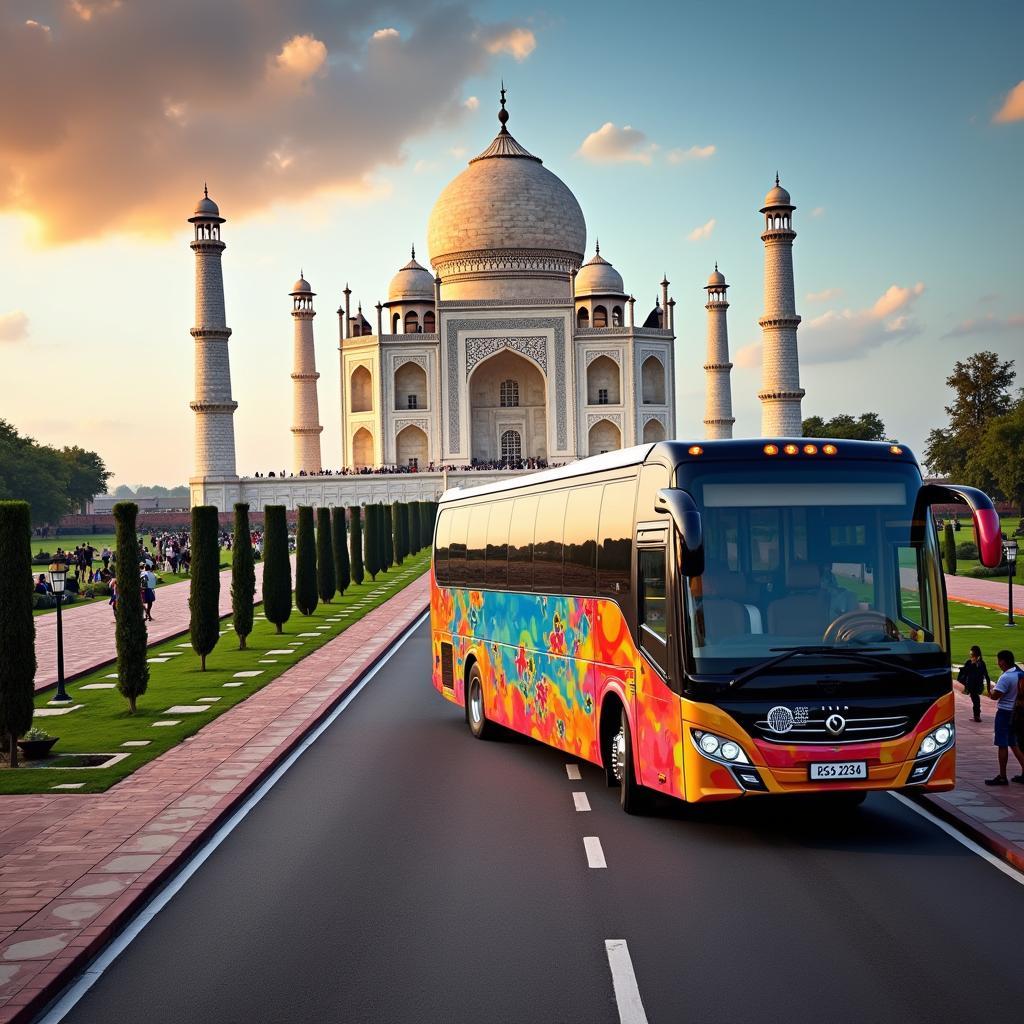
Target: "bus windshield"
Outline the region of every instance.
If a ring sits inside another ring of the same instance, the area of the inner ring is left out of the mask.
[[[857,651],[868,648],[876,657],[919,667],[942,664],[945,633],[940,597],[936,543],[933,528],[913,530],[914,501],[921,482],[916,469],[906,466],[832,464],[826,467],[732,465],[706,466],[685,485],[701,510],[705,551],[705,572],[684,587],[693,667],[697,673],[734,673],[797,648]],[[850,670],[864,671],[864,658],[850,657]],[[829,673],[842,669],[842,662],[829,657]]]

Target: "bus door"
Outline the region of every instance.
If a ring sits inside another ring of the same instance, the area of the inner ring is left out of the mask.
[[[634,717],[641,783],[655,790],[679,795],[682,791],[681,760],[681,716],[679,699],[670,686],[672,679],[672,652],[675,646],[672,623],[670,556],[668,544],[669,531],[666,525],[640,526],[636,532],[636,579],[638,647],[641,655],[636,674]]]

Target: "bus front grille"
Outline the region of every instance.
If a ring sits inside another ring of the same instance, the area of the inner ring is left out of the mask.
[[[755,721],[754,725],[758,738],[777,744],[811,744],[834,745],[850,743],[875,742],[895,740],[905,735],[908,730],[909,717],[905,715],[858,717],[844,716],[845,725],[840,732],[831,732],[826,725],[829,715],[818,715],[796,724],[785,733],[777,733],[770,728],[766,720]]]

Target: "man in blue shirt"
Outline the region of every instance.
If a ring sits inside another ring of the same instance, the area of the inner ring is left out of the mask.
[[[1021,671],[1017,668],[1013,653],[1008,650],[998,651],[997,660],[1001,674],[988,696],[997,702],[994,730],[994,744],[997,748],[998,754],[999,772],[994,778],[985,781],[988,786],[1007,786],[1008,782],[1006,773],[1008,761],[1008,750],[1012,749],[1015,757],[1021,766],[1021,773],[1013,777],[1013,782],[1024,783],[1024,756],[1017,744],[1013,726],[1013,714],[1020,684]]]

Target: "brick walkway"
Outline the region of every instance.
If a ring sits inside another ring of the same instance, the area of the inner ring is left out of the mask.
[[[330,708],[428,606],[429,576],[424,575],[244,702],[231,709],[191,738],[153,761],[105,793],[88,795],[33,795],[0,797],[0,1023],[27,1021],[87,964],[155,889]]]
[[[993,724],[996,703],[982,696],[982,723],[973,722],[970,698],[956,684],[957,764],[957,788],[947,793],[930,795],[921,799],[936,813],[969,835],[991,852],[1024,871],[1024,785],[1010,783],[1009,787],[987,787],[983,782],[997,773],[996,749],[993,745]],[[1008,776],[1017,775],[1021,770],[1011,751],[1008,766]]]
[[[1005,580],[978,579],[960,576],[951,576],[947,574],[945,580],[948,598],[988,607],[998,610],[1007,611],[1009,586]],[[1014,583],[1013,594],[1015,613],[1024,612],[1024,584]]]
[[[72,607],[62,613],[63,623],[65,677],[70,680],[116,659],[113,612],[105,601],[84,606]],[[153,607],[154,621],[149,624],[148,643],[153,644],[187,631],[189,622],[188,602],[190,585],[187,580],[158,589],[156,602]],[[37,668],[35,687],[37,692],[55,684],[57,676],[56,659],[56,617],[53,613],[35,617]],[[221,572],[220,609],[222,615],[231,611],[230,585],[231,573],[230,569]],[[256,601],[261,600],[262,561],[256,564]]]

